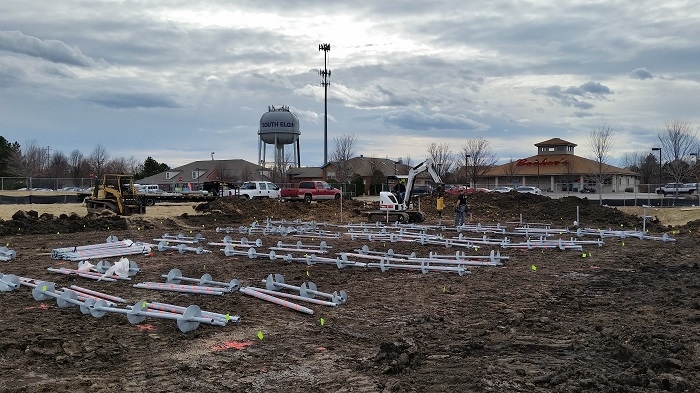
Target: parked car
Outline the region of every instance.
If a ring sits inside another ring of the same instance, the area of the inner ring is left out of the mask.
[[[413,187],[412,196],[413,198],[420,196],[428,195],[432,193],[432,188],[426,185],[417,186],[419,185],[417,185]]]
[[[296,188],[281,189],[280,196],[282,200],[298,201],[302,200],[307,203],[314,201],[332,200],[335,199],[337,200],[341,198],[341,191],[333,187],[328,183],[324,181],[303,181],[298,184]]]
[[[466,189],[466,187],[461,185],[446,185],[445,188],[445,193],[455,195],[460,193],[462,191],[460,190]]]
[[[531,186],[520,186],[515,189],[517,192],[522,193],[528,193],[538,195],[542,195],[542,194],[541,190],[537,187]]]
[[[594,193],[597,191],[593,188],[588,186],[584,186],[581,190],[580,192],[583,193]]]
[[[693,194],[697,189],[697,183],[669,183],[664,186],[656,189],[656,193],[665,195],[670,194]]]
[[[472,194],[478,192],[482,192],[487,193],[491,191],[491,190],[482,187],[478,187],[476,188],[467,188],[466,191],[467,194]]]
[[[507,193],[515,189],[513,187],[505,186],[498,186],[491,190],[494,192]]]

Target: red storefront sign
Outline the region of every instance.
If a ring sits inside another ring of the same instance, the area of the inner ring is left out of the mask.
[[[549,166],[564,165],[567,161],[563,159],[559,160],[550,160],[544,157],[539,163],[539,166]],[[520,159],[516,161],[516,166],[538,166],[538,161],[529,161],[526,159]]]

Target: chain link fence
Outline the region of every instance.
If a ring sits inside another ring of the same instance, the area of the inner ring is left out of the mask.
[[[63,191],[72,192],[89,189],[93,185],[93,181],[90,177],[80,178],[57,178],[35,177],[0,177],[0,190],[5,191],[12,191],[16,190],[23,191]]]

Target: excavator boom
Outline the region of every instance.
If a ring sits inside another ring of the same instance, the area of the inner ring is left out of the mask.
[[[374,211],[366,212],[370,222],[382,221],[397,222],[422,222],[425,217],[421,211],[413,209],[413,196],[416,177],[423,172],[427,171],[430,175],[435,183],[440,187],[444,184],[436,169],[434,163],[431,159],[427,160],[410,169],[406,181],[406,193],[402,202],[399,202],[395,195],[391,192],[385,191],[380,192],[380,207],[379,211]]]

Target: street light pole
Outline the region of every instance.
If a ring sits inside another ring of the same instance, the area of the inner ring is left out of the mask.
[[[469,171],[468,166],[469,162],[468,162],[471,155],[467,154],[465,156],[465,176],[466,186],[469,186]]]
[[[699,181],[700,176],[698,173],[698,153],[690,153],[690,156],[694,156],[695,158],[695,166],[694,171],[696,175],[696,189],[695,191],[698,196],[698,206],[700,206],[700,197],[698,179]]]
[[[662,162],[662,150],[660,147],[656,147],[651,149],[653,150],[651,151],[658,151],[659,153],[659,174],[658,179],[659,189],[662,185],[661,182]]]
[[[537,160],[535,160],[537,168],[537,188],[540,188],[540,162],[537,158]]]

